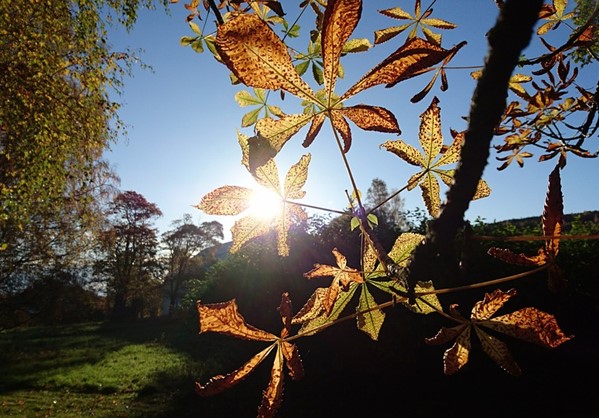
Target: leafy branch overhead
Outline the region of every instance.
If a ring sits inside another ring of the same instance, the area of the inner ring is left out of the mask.
[[[216,39],[216,49],[224,63],[242,83],[250,87],[285,91],[299,98],[317,110],[309,114],[289,115],[277,120],[266,119],[257,123],[256,130],[261,141],[266,141],[275,152],[279,151],[285,143],[303,127],[312,123],[304,141],[304,146],[309,146],[317,135],[324,121],[328,116],[333,127],[343,139],[343,149],[346,153],[351,147],[352,137],[348,119],[362,129],[390,133],[401,133],[396,118],[389,110],[378,106],[362,105],[343,107],[345,101],[362,91],[381,84],[391,87],[399,82],[426,72],[433,66],[456,52],[463,44],[451,50],[446,50],[435,44],[419,38],[412,38],[364,76],[341,96],[337,95],[334,90],[340,71],[340,58],[346,52],[349,39],[360,19],[362,5],[361,1],[338,0],[329,1],[323,17],[321,37],[323,93],[315,92],[301,77],[285,44],[265,21],[253,14],[240,14],[219,26]]]

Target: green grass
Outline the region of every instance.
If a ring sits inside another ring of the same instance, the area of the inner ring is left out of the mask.
[[[169,411],[180,409],[193,395],[193,384],[196,379],[219,368],[216,356],[206,357],[201,351],[209,348],[203,341],[203,347],[194,347],[194,338],[200,339],[192,329],[179,323],[153,321],[117,325],[98,323],[56,327],[31,328],[0,333],[0,417],[44,416],[63,417],[86,416],[106,417],[125,416],[169,416]]]

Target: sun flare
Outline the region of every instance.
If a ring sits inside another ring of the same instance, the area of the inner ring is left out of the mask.
[[[274,192],[266,189],[255,191],[250,203],[249,210],[249,215],[265,219],[272,219],[280,212],[282,205],[282,200],[280,196]]]

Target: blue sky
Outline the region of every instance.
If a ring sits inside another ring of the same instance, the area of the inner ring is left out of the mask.
[[[198,221],[218,220],[225,226],[227,234],[235,218],[209,216],[192,207],[207,193],[223,185],[255,186],[253,180],[240,163],[241,153],[237,141],[237,130],[252,136],[252,129],[241,129],[241,118],[248,109],[239,107],[232,96],[244,86],[231,86],[227,69],[214,60],[209,53],[197,54],[191,48],[179,46],[180,36],[193,34],[185,22],[186,11],[181,3],[170,6],[170,16],[160,9],[141,12],[137,24],[130,33],[115,28],[110,38],[115,49],[142,49],[141,58],[153,71],[135,67],[133,77],[126,79],[122,96],[115,99],[123,103],[120,116],[128,126],[128,133],[105,155],[120,177],[122,190],[135,190],[157,205],[165,215],[155,223],[161,232],[167,230],[171,222],[189,212]],[[470,77],[470,70],[448,71],[449,90],[441,93],[438,83],[425,99],[413,106],[408,100],[427,84],[432,74],[426,74],[388,89],[379,86],[358,95],[351,104],[362,103],[387,107],[397,117],[402,132],[400,136],[362,131],[352,124],[353,142],[348,158],[360,189],[365,193],[373,178],[382,178],[390,189],[402,188],[416,169],[378,146],[386,141],[400,138],[418,148],[417,135],[419,116],[429,105],[434,95],[439,98],[445,144],[450,142],[450,128],[463,131],[475,82]],[[543,208],[548,176],[556,161],[537,163],[538,153],[521,168],[514,164],[504,171],[497,171],[498,163],[493,152],[483,177],[492,189],[491,196],[471,203],[467,219],[481,217],[489,221],[540,215]],[[305,153],[312,155],[304,203],[342,210],[347,204],[344,190],[352,189],[332,136],[324,129],[308,149],[301,147],[306,128],[290,140],[276,159],[281,175]],[[432,15],[456,23],[459,28],[442,31],[444,48],[448,48],[464,40],[469,41],[452,62],[453,66],[482,66],[486,48],[485,33],[492,27],[497,15],[497,8],[492,0],[439,0]],[[562,174],[565,213],[599,209],[599,194],[590,186],[599,172],[599,160],[571,158]],[[406,36],[399,37],[368,52],[347,56],[342,62],[346,70],[345,79],[338,83],[337,92],[343,92],[368,70],[397,48]],[[354,37],[367,37],[373,42],[373,30],[396,25],[401,23],[367,9],[371,2],[378,8],[401,7],[412,13],[413,1],[366,2],[363,16]],[[425,208],[420,189],[402,194],[406,209]],[[585,67],[579,82],[588,89],[596,83],[597,68]],[[284,110],[297,109],[297,101],[288,94],[284,102],[278,103]],[[297,13],[290,1],[284,8],[290,21]],[[594,138],[587,142],[595,152],[599,143]],[[540,46],[536,40],[531,49]]]

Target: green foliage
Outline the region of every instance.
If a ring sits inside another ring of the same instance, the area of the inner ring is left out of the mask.
[[[114,141],[123,126],[117,116],[118,104],[108,96],[112,89],[119,90],[124,76],[135,57],[128,51],[112,51],[107,33],[109,21],[130,28],[135,22],[139,8],[151,8],[155,2],[151,0],[85,0],[53,1],[35,0],[27,2],[1,2],[0,7],[0,283],[3,292],[14,290],[12,278],[29,274],[35,276],[38,272],[31,273],[28,269],[38,269],[41,261],[52,265],[60,255],[80,255],[89,248],[83,241],[84,232],[97,227],[101,217],[100,205],[111,191],[109,185],[117,179],[102,158],[103,151]]]

